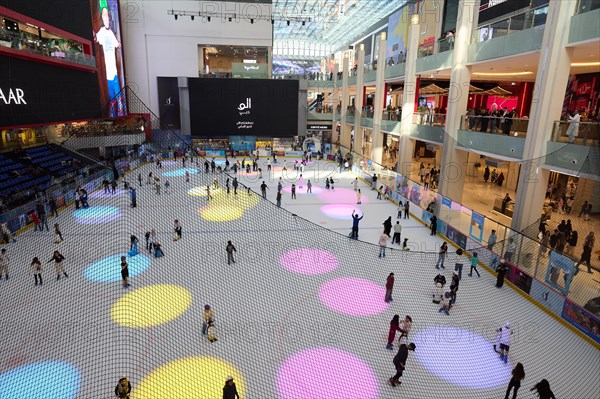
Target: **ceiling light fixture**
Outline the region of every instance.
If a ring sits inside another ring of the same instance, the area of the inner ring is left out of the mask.
[[[474,72],[473,75],[482,76],[519,76],[530,75],[534,73],[530,71],[524,71],[522,72],[502,73],[496,73],[488,72],[490,73],[484,72]]]
[[[574,67],[581,67],[596,66],[600,66],[600,62],[579,62],[575,63],[571,63],[571,66]]]

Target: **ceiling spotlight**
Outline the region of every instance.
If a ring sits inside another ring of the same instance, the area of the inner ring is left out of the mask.
[[[212,21],[211,20],[211,16],[208,16],[207,19],[208,22]]]
[[[251,24],[255,23],[254,22],[254,19],[250,19]]]
[[[302,26],[305,26],[305,21],[302,21]]]
[[[194,15],[191,15],[191,20],[194,21],[194,17],[195,19]]]
[[[179,19],[178,18],[178,16],[176,13],[174,16],[175,20]]]
[[[290,26],[290,22],[289,19],[287,22],[287,26]]]

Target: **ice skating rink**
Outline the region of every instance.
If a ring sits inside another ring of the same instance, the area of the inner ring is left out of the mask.
[[[361,181],[362,205],[356,205],[352,172],[337,173],[333,163],[313,161],[304,172],[304,188],[297,187],[297,200],[290,199],[290,184],[298,178],[290,163],[284,177],[282,210],[274,205],[283,159],[269,174],[262,158],[264,179],[241,173],[239,182],[254,190],[249,194],[240,186],[237,196],[224,193],[225,175],[200,173],[188,164],[192,180],[187,184],[181,162],[166,162],[162,170],[148,164],[126,176],[137,188],[137,208],[129,208],[129,194],[105,195],[101,190],[90,194],[90,208],[76,212],[73,205],[48,223],[60,223],[65,241],[55,245],[53,232],[27,231],[6,247],[10,258],[10,279],[0,281],[0,398],[111,398],[119,377],[127,375],[133,387],[131,399],[219,399],[226,376],[233,375],[242,398],[320,399],[419,398],[503,398],[512,367],[520,361],[526,373],[518,398],[535,398],[530,388],[545,377],[558,398],[589,399],[600,397],[600,352],[588,343],[509,287],[495,288],[495,277],[481,268],[481,278],[469,277],[466,264],[454,308],[445,316],[431,300],[440,237],[431,237],[427,228],[412,219],[402,221],[402,238],[408,237],[411,251],[405,252],[390,244],[386,257],[380,260],[376,243],[388,215],[396,225],[396,206],[380,199]],[[392,361],[397,349],[385,350],[388,328],[394,314],[411,316],[414,324],[408,339],[416,344],[416,351],[410,353],[400,387],[392,387],[386,382],[395,372]],[[507,366],[492,349],[495,331],[509,320],[514,332]],[[121,287],[120,255],[128,253],[131,234],[140,239],[140,255],[128,258],[131,288]],[[208,304],[215,310],[218,341],[211,344],[201,333],[203,305]],[[166,256],[156,259],[145,250],[144,233],[155,227]],[[57,279],[50,259],[55,249],[64,254],[68,278]],[[352,210],[365,214],[360,224],[359,241],[349,240]],[[43,285],[35,287],[30,262],[37,255],[43,263]],[[396,278],[392,304],[384,303],[386,277],[393,271]],[[150,171],[159,175],[163,186],[158,196],[144,180]],[[227,265],[225,248],[229,239],[237,248],[235,264]],[[183,226],[183,239],[173,242],[173,222],[177,218]],[[221,189],[211,190],[212,200],[206,198],[206,186],[217,179]],[[335,179],[335,191],[324,189],[325,176]],[[267,202],[260,197],[262,179],[268,184]],[[449,283],[453,267],[448,263],[444,272]],[[313,194],[305,193],[308,179],[313,183]],[[163,187],[166,179],[172,184],[170,194]],[[137,185],[138,172],[144,177],[143,187]]]

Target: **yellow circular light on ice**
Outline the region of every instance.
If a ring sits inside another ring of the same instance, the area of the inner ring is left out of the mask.
[[[232,376],[238,392],[241,398],[245,398],[245,384],[240,372],[231,364],[221,359],[210,357],[189,357],[171,362],[155,370],[145,377],[134,392],[132,396],[138,399],[173,398],[221,398],[223,394],[223,387],[228,376]]]
[[[187,194],[193,196],[197,196],[206,197],[207,195],[207,186],[197,186],[199,187],[190,188],[192,189],[188,190]],[[211,186],[210,190],[211,196],[213,196],[221,192],[221,189],[216,189]]]
[[[111,309],[111,317],[114,322],[125,327],[136,328],[152,327],[166,323],[175,319],[185,312],[190,306],[192,301],[192,297],[188,290],[176,285],[163,284],[165,285],[155,285],[137,289],[127,294],[114,303]]]
[[[200,214],[203,219],[210,222],[226,222],[235,220],[243,217],[244,213],[243,209],[237,207],[231,206],[227,206],[215,204],[211,204],[208,206],[200,209]]]
[[[245,192],[238,191],[238,195],[233,195],[232,193],[228,195],[222,195],[214,197],[214,202],[210,203],[219,206],[236,207],[246,210],[250,209],[258,205],[260,201],[260,197],[253,194],[249,195]]]

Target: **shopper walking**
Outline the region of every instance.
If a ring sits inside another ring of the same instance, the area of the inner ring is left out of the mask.
[[[128,264],[126,258],[126,256],[121,256],[121,268],[122,284],[123,288],[127,288],[131,285],[128,282],[129,273],[128,270]]]
[[[581,256],[579,260],[575,265],[575,269],[574,276],[578,274],[579,270],[579,265],[584,262],[587,266],[587,272],[591,274],[592,274],[591,265],[591,260],[592,248],[590,244],[586,243],[583,248],[583,250]]]
[[[234,259],[233,253],[237,251],[235,247],[232,243],[232,241],[228,241],[228,243],[226,247],[227,257],[228,265],[230,265],[232,263],[236,263]]]
[[[392,294],[394,283],[394,273],[390,273],[387,278],[386,283],[386,287],[385,302],[388,303],[393,301]]]
[[[39,281],[39,285],[42,285],[42,276],[41,274],[42,270],[42,266],[40,261],[38,257],[34,257],[31,264],[32,270],[34,275],[35,283],[36,287],[38,284],[38,279]]]
[[[380,247],[379,254],[379,258],[387,256],[386,255],[386,248],[389,237],[385,232],[381,234],[381,235],[378,242]]]
[[[435,266],[436,269],[440,269],[440,268],[444,269],[444,261],[447,255],[448,247],[447,243],[445,242],[444,241],[440,248],[438,254],[438,259]]]
[[[8,272],[9,268],[9,263],[10,259],[5,248],[1,248],[3,249],[0,252],[0,281],[4,275],[6,276],[6,280],[8,280],[9,276]]]
[[[398,352],[394,358],[393,361],[396,370],[396,374],[388,380],[389,384],[395,387],[402,382],[398,380],[402,375],[405,368],[406,362],[408,357],[409,351],[413,351],[417,348],[414,343],[406,344],[402,343],[399,348]]]
[[[512,371],[512,377],[506,390],[505,399],[509,399],[510,392],[514,387],[512,399],[516,399],[518,390],[521,386],[521,382],[525,376],[524,368],[522,363],[518,363]]]
[[[402,227],[399,221],[398,220],[395,226],[394,224],[394,231],[392,239],[392,244],[397,243],[399,246],[401,243],[401,237]]]
[[[65,260],[64,256],[58,251],[54,251],[53,256],[48,262],[49,263],[53,261],[55,262],[55,267],[57,275],[57,281],[60,279],[61,273],[65,276],[63,277],[68,277],[68,275],[64,269],[63,261]]]

